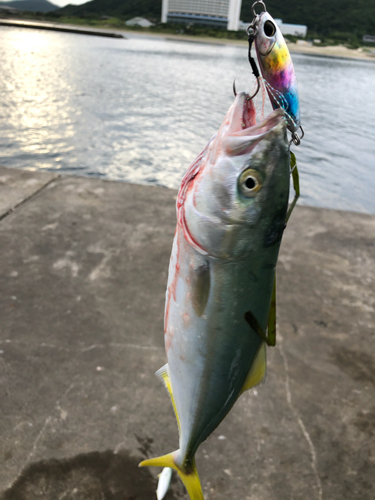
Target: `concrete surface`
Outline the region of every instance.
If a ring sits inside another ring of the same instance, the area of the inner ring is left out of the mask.
[[[6,211],[24,196],[29,199],[0,221],[1,258],[0,263],[0,492],[0,500],[136,500],[154,499],[157,469],[137,469],[140,459],[177,449],[177,429],[168,395],[153,373],[166,362],[163,344],[163,313],[167,268],[175,224],[175,192],[166,189],[74,177],[51,178],[51,174],[39,174],[1,168],[0,198]],[[226,419],[198,450],[197,461],[206,500],[369,500],[374,498],[375,340],[375,216],[297,206],[285,233],[278,269],[278,346],[269,349],[268,382],[242,396]],[[187,499],[182,484],[175,479],[166,499]],[[35,195],[30,197],[29,179],[34,178]]]
[[[49,173],[40,173],[24,170],[15,170],[5,169],[0,167],[0,220],[12,211],[18,206],[23,203],[36,194],[53,180],[58,178],[59,174]]]

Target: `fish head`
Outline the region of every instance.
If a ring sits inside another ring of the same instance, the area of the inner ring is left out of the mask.
[[[290,165],[289,148],[283,111],[279,109],[274,111],[263,121],[256,123],[255,106],[247,93],[238,94],[217,134],[210,142],[195,174],[184,188],[184,198],[179,219],[183,225],[186,239],[199,251],[216,257],[228,259],[244,259],[250,252],[274,245],[280,242],[285,223],[289,193]]]

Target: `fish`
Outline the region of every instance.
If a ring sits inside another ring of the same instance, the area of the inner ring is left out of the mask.
[[[291,56],[285,40],[280,29],[273,18],[268,12],[264,11],[256,18],[253,28],[253,32],[255,47],[260,68],[265,86],[272,105],[273,109],[281,108],[284,109],[288,127],[292,134],[296,133],[301,126],[301,122],[300,103],[297,80]]]
[[[169,266],[164,322],[164,333],[167,363],[156,373],[168,390],[179,428],[179,449],[160,457],[144,460],[139,466],[156,466],[172,468],[177,471],[186,488],[191,500],[204,500],[195,460],[196,450],[226,416],[242,393],[262,382],[266,375],[266,342],[261,333],[267,328],[277,260],[287,213],[290,177],[290,155],[283,110],[279,109],[273,111],[265,120],[257,123],[254,102],[246,92],[240,92],[236,97],[219,130],[191,165],[182,180],[177,199],[177,223]]]
[[[163,500],[169,488],[170,483],[172,474],[172,470],[171,468],[165,467],[160,474],[156,493],[157,499],[158,500]]]

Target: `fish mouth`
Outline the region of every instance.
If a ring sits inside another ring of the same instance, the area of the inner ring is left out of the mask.
[[[226,149],[229,154],[238,154],[243,152],[243,150],[253,146],[268,135],[273,132],[285,134],[286,127],[285,114],[283,109],[279,108],[273,111],[263,120],[257,123],[256,116],[256,111],[254,103],[249,94],[242,92],[237,95],[233,105],[233,111],[228,124],[227,132]]]

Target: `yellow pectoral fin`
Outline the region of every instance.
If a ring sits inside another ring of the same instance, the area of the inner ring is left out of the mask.
[[[250,369],[244,384],[241,390],[240,394],[248,390],[261,383],[265,379],[266,375],[266,344],[263,342]]]
[[[175,414],[178,426],[179,431],[180,433],[180,421],[177,410],[174,397],[170,378],[168,368],[168,364],[166,364],[157,371],[156,374],[162,381],[166,388],[169,394]]]

